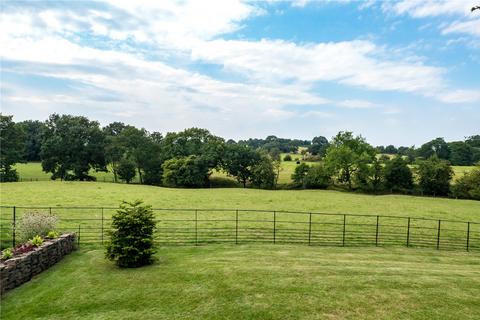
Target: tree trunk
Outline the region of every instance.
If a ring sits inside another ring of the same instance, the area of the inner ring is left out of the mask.
[[[138,171],[140,184],[143,184],[142,173],[141,174],[141,170],[138,166]]]

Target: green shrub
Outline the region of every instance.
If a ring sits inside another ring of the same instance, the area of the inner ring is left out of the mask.
[[[295,187],[305,187],[305,179],[309,170],[310,170],[310,166],[305,163],[301,163],[295,167],[294,173],[291,176],[291,178]]]
[[[154,247],[153,234],[155,227],[154,215],[150,206],[141,205],[141,201],[138,200],[132,203],[124,202],[120,205],[120,209],[112,216],[112,229],[109,233],[110,239],[106,249],[106,257],[110,260],[115,261],[119,267],[138,267],[153,263]]]
[[[8,248],[2,251],[2,254],[1,259],[6,260],[7,260],[13,257],[13,254],[12,249]]]
[[[456,182],[452,187],[452,194],[454,197],[461,198],[469,199],[480,200],[480,168],[476,168],[470,172],[465,174],[460,178]]]
[[[48,238],[53,239],[58,238],[59,234],[58,232],[51,230],[53,231],[49,231],[47,235]]]
[[[328,187],[331,183],[331,175],[322,164],[314,165],[310,167],[305,177],[305,187],[311,189],[324,189]]]
[[[292,158],[290,154],[288,154],[282,159],[285,161],[292,161]]]
[[[165,161],[162,166],[163,170],[163,181],[164,185],[172,187],[199,187],[204,186],[208,180],[208,174],[209,170],[207,162],[205,162],[203,158],[192,154],[191,156],[174,158]]]
[[[127,183],[130,183],[135,176],[136,174],[136,166],[134,162],[130,160],[126,159],[122,159],[118,165],[117,170],[117,171],[119,178]]]
[[[266,154],[262,154],[260,162],[256,164],[252,167],[252,176],[251,181],[253,186],[264,189],[270,189],[274,188],[275,184],[276,172],[275,174],[274,165],[272,159]]]
[[[38,235],[35,236],[31,239],[29,241],[32,245],[37,246],[37,247],[42,245],[44,241],[42,237]]]
[[[55,229],[58,220],[56,216],[44,213],[36,212],[30,212],[23,215],[18,223],[19,238],[23,243],[31,239],[37,235],[44,237],[47,236],[48,232]]]

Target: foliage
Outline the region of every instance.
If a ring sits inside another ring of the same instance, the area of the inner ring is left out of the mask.
[[[272,160],[268,154],[262,154],[259,162],[254,165],[252,169],[252,174],[251,181],[253,186],[264,189],[271,189],[275,187],[276,175],[274,165]]]
[[[457,180],[455,185],[452,186],[452,193],[454,197],[470,199],[480,200],[480,168],[477,168],[472,171],[466,174]]]
[[[328,187],[331,183],[331,175],[328,171],[323,164],[317,164],[310,167],[309,168],[307,173],[305,177],[304,184],[306,188],[311,189],[324,189]]]
[[[42,165],[44,172],[52,172],[52,179],[73,180],[94,180],[94,177],[88,175],[89,169],[101,170],[106,171],[105,148],[106,141],[104,133],[101,130],[98,122],[88,120],[86,117],[52,114],[46,123],[46,127],[41,149]]]
[[[419,156],[425,159],[427,159],[435,155],[440,159],[444,159],[445,160],[449,159],[450,153],[450,149],[448,145],[443,138],[437,138],[435,139],[430,141],[422,145],[417,152]]]
[[[371,160],[371,164],[368,164],[367,161],[363,162],[358,168],[355,174],[355,179],[356,183],[360,189],[366,192],[370,192],[377,193],[383,189],[384,179],[384,172],[381,161],[375,157]]]
[[[423,193],[427,194],[436,195],[448,195],[450,190],[450,181],[453,175],[453,171],[450,165],[444,160],[440,159],[435,155],[426,160],[419,161],[417,169],[417,173],[419,177],[419,185]]]
[[[128,159],[121,159],[118,164],[116,169],[118,174],[119,178],[127,183],[130,183],[135,176],[136,174],[136,167],[134,162]]]
[[[310,167],[309,165],[305,163],[301,163],[295,167],[294,173],[291,176],[292,181],[295,186],[298,187],[305,187],[305,180]]]
[[[28,120],[17,123],[17,124],[25,134],[24,140],[25,148],[25,161],[41,161],[40,152],[41,152],[42,136],[45,129],[45,123],[37,120]]]
[[[285,153],[292,153],[297,152],[299,147],[307,147],[310,145],[310,141],[306,140],[280,138],[273,135],[271,135],[263,139],[253,138],[246,140],[242,140],[238,141],[238,144],[247,145],[254,149],[261,149],[266,151],[270,151],[272,149],[277,149]]]
[[[46,237],[51,239],[55,239],[59,237],[59,233],[53,230],[52,230],[48,232]]]
[[[328,140],[324,137],[322,136],[318,136],[313,138],[311,144],[308,148],[308,152],[313,155],[325,156],[327,148],[328,148],[329,144]]]
[[[412,173],[405,160],[401,156],[397,156],[386,163],[384,168],[385,184],[386,188],[392,191],[400,191],[404,190],[411,189],[413,185],[413,177]]]
[[[1,259],[6,260],[7,260],[13,257],[13,253],[11,248],[7,248],[2,251]]]
[[[25,147],[24,143],[25,137],[24,131],[12,121],[12,116],[5,116],[1,114],[0,115],[0,182],[9,182],[18,181],[18,175],[12,167],[15,163],[23,161],[24,151]]]
[[[457,141],[448,143],[450,151],[450,155],[449,159],[452,165],[461,165],[465,166],[473,164],[473,159],[474,155],[473,152],[473,148],[466,143],[462,141]]]
[[[185,157],[181,157],[170,159],[164,162],[162,166],[163,170],[163,181],[164,185],[172,187],[200,187],[205,185],[208,180],[208,165],[204,162],[203,158],[193,155]]]
[[[106,248],[106,257],[110,260],[115,261],[119,267],[138,267],[153,263],[154,245],[153,233],[155,228],[154,214],[150,206],[142,205],[142,202],[138,200],[134,202],[124,202],[120,205],[120,209],[112,216],[112,229],[110,232],[110,240]]]
[[[339,132],[333,139],[331,144],[327,150],[325,160],[326,168],[334,174],[339,182],[347,184],[349,189],[352,189],[352,185],[354,174],[362,166],[364,166],[373,160],[375,153],[375,149],[366,142],[364,138],[360,136],[354,137],[352,132]]]
[[[292,158],[290,154],[286,154],[284,158],[283,157],[283,161],[292,161]]]
[[[39,235],[34,236],[32,239],[29,240],[29,241],[32,245],[37,247],[42,245],[44,241],[42,237]]]
[[[54,230],[59,219],[54,215],[44,213],[36,212],[31,212],[29,213],[25,213],[21,218],[18,223],[18,228],[20,240],[24,242],[27,241],[37,235],[39,235],[43,237],[47,236],[48,232]]]
[[[225,151],[222,163],[222,167],[225,172],[229,175],[235,177],[238,182],[243,184],[245,189],[247,181],[251,180],[253,175],[252,171],[254,166],[260,162],[261,158],[259,152],[254,150],[248,146],[244,145],[236,144],[227,144],[225,147]]]
[[[25,242],[16,246],[13,251],[13,255],[18,255],[29,252],[35,250],[36,246],[29,242]]]

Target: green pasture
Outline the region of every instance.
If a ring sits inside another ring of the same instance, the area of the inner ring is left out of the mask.
[[[307,243],[310,216],[306,212],[324,213],[336,215],[312,215],[311,240],[312,244],[342,246],[344,213],[348,215],[345,239],[345,245],[375,245],[376,215],[380,215],[379,244],[405,245],[408,217],[415,218],[411,222],[410,245],[435,247],[436,242],[438,219],[442,220],[442,246],[449,244],[460,250],[465,250],[468,224],[461,222],[452,222],[448,220],[480,222],[480,201],[392,195],[376,196],[325,190],[267,190],[232,188],[194,189],[178,189],[139,185],[86,182],[39,181],[37,182],[3,183],[0,193],[3,206],[16,205],[16,217],[20,218],[25,212],[36,211],[51,212],[59,216],[61,231],[76,231],[82,229],[83,241],[94,240],[98,242],[109,226],[108,220],[120,202],[140,199],[156,208],[177,209],[173,210],[156,211],[162,242],[178,241],[192,243],[196,241],[203,243],[223,241],[234,243],[236,210],[239,209],[240,230],[239,235],[240,242],[247,242],[255,239],[272,243],[273,219],[276,219],[276,242],[281,243],[293,242]],[[1,208],[2,227],[3,247],[10,245],[12,208]],[[480,248],[480,224],[470,224],[470,249]],[[323,241],[326,235],[333,237],[330,242]],[[110,209],[87,208],[92,206],[99,207],[114,207]],[[300,211],[306,213],[284,213],[283,211]],[[179,209],[203,209],[199,212]],[[39,208],[22,208],[22,206],[31,206]],[[267,210],[267,212],[257,212],[253,210]],[[196,225],[197,235],[193,234]],[[419,220],[425,218],[436,220]]]
[[[56,265],[5,296],[1,303],[1,319],[14,319],[289,319],[477,319],[480,314],[480,255],[461,252],[439,252],[434,250],[390,248],[326,248],[302,246],[257,245],[224,246],[216,245],[193,247],[161,247],[157,254],[158,261],[153,265],[136,269],[119,269],[105,259],[102,249],[82,249],[72,254]]]
[[[18,171],[21,181],[44,181],[49,180],[51,175],[42,171],[41,163],[35,162],[31,163],[19,163],[15,165],[15,169]],[[283,161],[283,157],[287,154],[282,154],[282,164],[278,182],[281,185],[285,185],[292,182],[291,177],[297,165],[295,159],[298,158],[301,162],[302,156],[298,154],[291,154],[292,158],[292,161]],[[211,176],[212,180],[212,185],[216,186],[235,187],[242,187],[237,183],[235,182],[233,178],[221,171],[214,171]],[[98,182],[113,182],[114,180],[113,172],[98,172],[92,171],[91,174],[96,177]],[[476,167],[472,166],[453,166],[454,174],[453,182],[454,181]],[[138,175],[133,179],[133,183],[138,183]],[[315,162],[304,162],[311,165],[315,164]]]

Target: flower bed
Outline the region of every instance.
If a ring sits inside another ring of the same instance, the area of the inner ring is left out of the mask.
[[[0,294],[4,294],[5,292],[14,288],[28,281],[34,276],[49,268],[75,249],[75,234],[64,234],[55,239],[48,240],[39,246],[30,251],[19,255],[15,255],[13,258],[0,262]]]

